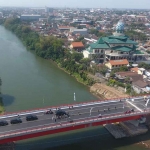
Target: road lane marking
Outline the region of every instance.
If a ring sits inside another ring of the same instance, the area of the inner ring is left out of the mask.
[[[142,112],[144,111],[132,103],[127,100],[126,101],[126,102],[134,107],[138,110]]]

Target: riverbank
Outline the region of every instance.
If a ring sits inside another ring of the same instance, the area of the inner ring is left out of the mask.
[[[125,97],[129,97],[130,96],[121,91],[116,88],[105,85],[107,84],[101,83],[97,83],[95,84],[94,85],[90,87],[90,92],[91,92],[96,95],[100,97],[102,97],[102,96],[106,99],[120,98],[123,97],[121,98]]]
[[[92,86],[88,86],[86,82],[84,81],[83,80],[78,74],[72,74],[64,68],[62,68],[60,64],[50,59],[49,61],[54,64],[60,69],[62,70],[69,75],[75,78],[77,82],[78,81],[80,83],[81,83],[89,88]]]

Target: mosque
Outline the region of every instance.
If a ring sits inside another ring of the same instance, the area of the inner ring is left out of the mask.
[[[130,40],[128,36],[124,35],[124,24],[122,20],[120,20],[117,24],[115,30],[116,30],[113,34],[113,35],[106,37],[101,37],[97,42],[90,44],[90,45],[87,49],[83,51],[84,58],[89,58],[96,63],[103,63],[107,62],[111,60],[117,60],[126,59],[130,62],[134,62],[144,60],[145,56],[142,52],[136,49],[138,43],[137,43],[134,41]]]

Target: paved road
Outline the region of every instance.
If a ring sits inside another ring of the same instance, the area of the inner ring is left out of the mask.
[[[2,127],[0,127],[0,134],[12,133],[13,132],[24,130],[32,129],[45,126],[48,125],[56,125],[62,123],[67,123],[71,120],[73,120],[75,122],[80,120],[84,120],[89,119],[96,118],[100,115],[103,117],[107,116],[111,116],[119,114],[124,114],[124,112],[134,109],[134,111],[141,112],[144,110],[145,106],[145,102],[144,98],[141,98],[137,99],[126,99],[119,101],[105,102],[99,103],[95,103],[83,105],[76,105],[72,108],[66,107],[59,108],[65,110],[70,116],[70,118],[66,117],[60,119],[56,119],[56,121],[55,123],[55,119],[52,118],[56,117],[52,114],[44,114],[44,112],[36,112],[37,117],[38,115],[38,120],[34,121],[26,121],[26,114],[20,113],[22,114],[19,114],[22,121],[24,121],[20,124],[11,125],[10,122],[11,119],[17,117],[17,114],[16,116],[12,115],[12,116],[9,115],[4,118],[1,115],[1,120],[5,120],[8,121],[9,125]],[[56,110],[56,108],[51,108],[51,109],[54,113]],[[147,108],[150,108],[150,102],[147,106]]]

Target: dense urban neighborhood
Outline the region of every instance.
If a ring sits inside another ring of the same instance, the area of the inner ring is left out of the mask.
[[[64,8],[60,9],[46,7],[44,8],[1,8],[0,17],[1,23],[8,29],[15,33],[29,50],[33,50],[39,56],[54,61],[61,68],[73,76],[80,82],[93,87],[91,91],[99,96],[103,96],[107,98],[114,96],[115,97],[119,97],[114,94],[116,91],[129,95],[133,95],[150,92],[150,56],[149,58],[150,50],[150,12],[147,10],[131,10],[125,9],[121,10],[117,9],[77,9]],[[108,87],[100,92],[101,86],[103,84]],[[114,93],[112,89],[110,94],[109,87],[114,87]]]

